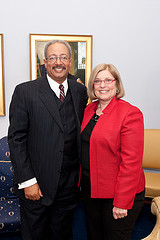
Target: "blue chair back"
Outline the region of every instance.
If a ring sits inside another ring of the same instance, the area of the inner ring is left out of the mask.
[[[20,231],[20,213],[19,198],[14,194],[13,181],[14,176],[14,172],[12,164],[10,160],[10,154],[7,137],[3,137],[0,141],[0,234],[8,233],[12,232],[16,232]]]

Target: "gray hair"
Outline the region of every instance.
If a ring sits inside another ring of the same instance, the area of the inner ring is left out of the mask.
[[[63,40],[51,40],[53,41],[49,41],[45,46],[44,53],[45,58],[47,58],[47,51],[50,45],[57,43],[59,43],[63,44],[67,47],[69,55],[69,58],[71,58],[71,47],[68,42],[67,42]]]

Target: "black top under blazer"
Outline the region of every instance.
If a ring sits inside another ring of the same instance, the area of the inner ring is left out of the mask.
[[[47,78],[44,75],[43,77],[33,81],[29,81],[21,84],[16,87],[14,92],[10,106],[10,123],[8,135],[8,139],[13,167],[15,172],[15,185],[16,191],[20,196],[24,190],[18,190],[18,183],[23,182],[35,177],[36,178],[44,196],[44,201],[49,202],[53,200],[56,193],[59,180],[63,157],[64,137],[63,126],[61,122],[60,116],[56,101],[53,97],[53,92],[49,85]],[[87,96],[86,87],[72,79],[68,79],[68,83],[74,107],[77,125],[77,149],[80,150],[80,127],[82,120],[84,111],[87,101]],[[80,160],[80,152],[79,150],[78,156]]]

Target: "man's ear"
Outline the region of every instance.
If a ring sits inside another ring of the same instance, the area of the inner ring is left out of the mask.
[[[48,60],[44,59],[43,59],[45,66],[46,69],[46,61]]]
[[[72,63],[72,58],[70,58],[69,62],[70,60],[70,68]]]

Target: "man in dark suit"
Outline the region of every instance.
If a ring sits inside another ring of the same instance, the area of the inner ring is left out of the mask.
[[[71,50],[68,43],[60,40],[55,40],[46,44],[45,51],[45,58],[44,62],[47,70],[47,75],[35,80],[20,84],[15,88],[10,107],[10,122],[8,138],[12,161],[15,173],[15,191],[20,197],[21,220],[22,228],[22,240],[72,240],[72,225],[73,215],[77,202],[79,166],[80,154],[80,126],[87,101],[87,95],[85,86],[71,79],[66,79],[71,65]]]

